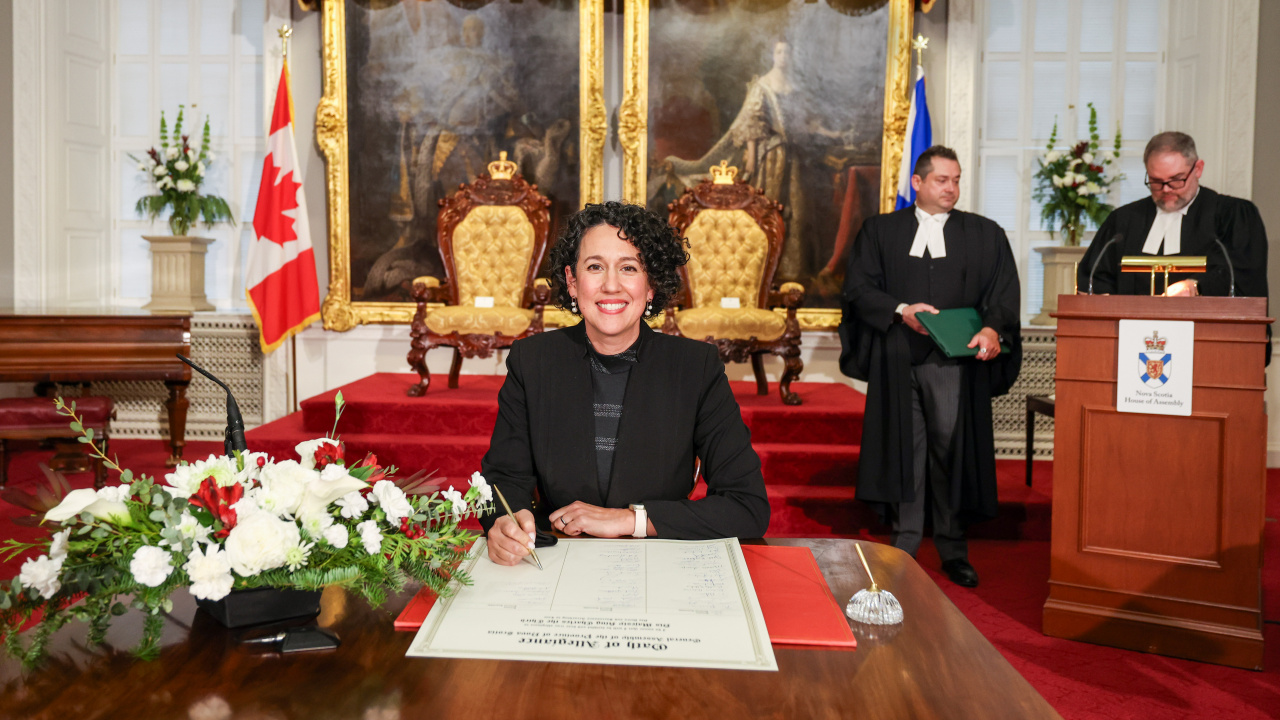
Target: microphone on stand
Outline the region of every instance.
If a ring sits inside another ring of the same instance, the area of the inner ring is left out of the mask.
[[[241,413],[229,387],[217,378],[181,354],[177,354],[177,358],[223,388],[227,394],[227,425],[224,432],[224,453],[230,457],[234,451],[247,452],[247,447],[244,435],[244,427]]]
[[[1217,236],[1213,236],[1213,241],[1221,250],[1228,266],[1230,283],[1229,288],[1229,297],[1235,297],[1234,271],[1233,264],[1224,245]]]
[[[1093,295],[1094,275],[1099,264],[1110,246],[1117,242],[1122,240],[1125,235],[1121,232],[1117,232],[1113,236],[1103,247],[1092,265],[1089,278],[1088,294]]]

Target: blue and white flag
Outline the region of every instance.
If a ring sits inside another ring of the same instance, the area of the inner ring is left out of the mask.
[[[915,191],[911,184],[911,178],[915,163],[921,154],[932,145],[932,132],[926,97],[924,72],[923,67],[918,66],[917,79],[914,85],[907,122],[907,133],[904,137],[904,144],[899,172],[895,211],[907,207],[915,201]]]

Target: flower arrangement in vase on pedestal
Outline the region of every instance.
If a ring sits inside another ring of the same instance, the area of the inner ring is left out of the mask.
[[[1108,175],[1108,168],[1117,160],[1121,147],[1121,133],[1117,127],[1113,149],[1100,151],[1096,109],[1090,102],[1089,138],[1066,150],[1055,150],[1058,128],[1055,122],[1043,157],[1038,160],[1039,168],[1034,175],[1033,197],[1041,206],[1042,226],[1048,228],[1051,234],[1061,231],[1064,237],[1064,244],[1069,247],[1079,246],[1084,234],[1083,218],[1087,218],[1096,225],[1100,225],[1115,207],[1104,201],[1110,187],[1123,178],[1123,174]]]
[[[450,581],[469,582],[458,568],[476,534],[459,529],[460,521],[492,509],[492,490],[479,473],[473,474],[468,489],[437,492],[419,475],[393,481],[394,467],[383,468],[373,453],[348,466],[344,446],[334,434],[297,445],[298,460],[275,460],[260,452],[238,453],[180,465],[161,482],[146,476],[137,477],[104,455],[94,441],[92,429],[82,427],[73,405],[57,399],[57,407],[95,453],[120,474],[120,484],[70,491],[43,518],[58,528],[49,541],[28,544],[9,539],[0,549],[6,560],[33,549],[44,553],[25,561],[18,577],[0,585],[0,629],[7,652],[30,666],[41,660],[49,637],[73,617],[89,623],[89,644],[101,643],[112,617],[129,610],[116,596],[132,596],[131,606],[145,613],[143,636],[133,653],[145,659],[157,658],[164,613],[172,609],[171,593],[183,587],[201,601],[220,601],[235,590],[270,588],[313,591],[337,584],[377,605],[413,578],[445,596],[453,591]],[[37,610],[44,615],[28,632],[32,641],[23,648],[21,630]],[[343,398],[335,399],[340,417]]]
[[[227,202],[220,197],[199,192],[209,164],[215,160],[210,150],[210,125],[206,117],[198,150],[192,146],[190,137],[182,133],[185,107],[180,104],[171,135],[162,111],[160,123],[160,146],[149,149],[143,159],[130,156],[153,184],[154,193],[140,197],[135,210],[153,222],[167,210],[171,236],[143,236],[152,247],[152,300],[143,308],[156,312],[190,312],[215,309],[205,296],[205,257],[212,239],[187,235],[201,219],[211,228],[216,222],[233,222],[233,214]]]

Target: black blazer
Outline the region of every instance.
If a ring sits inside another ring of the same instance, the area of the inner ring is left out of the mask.
[[[489,449],[482,462],[482,475],[500,488],[514,511],[531,509],[544,529],[550,512],[578,500],[601,507],[625,508],[634,503],[643,503],[659,537],[682,539],[764,536],[770,513],[760,465],[714,345],[660,334],[641,323],[637,362],[628,379],[608,495],[600,498],[597,476],[591,371],[585,327],[581,324],[516,341],[506,361],[508,374],[499,394],[499,409]],[[701,457],[709,494],[698,502],[687,499],[694,483],[695,459]],[[486,533],[498,515],[480,518]],[[538,509],[533,508],[535,488],[540,499]]]

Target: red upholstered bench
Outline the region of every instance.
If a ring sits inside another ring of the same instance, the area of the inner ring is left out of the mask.
[[[32,397],[0,399],[0,489],[7,484],[8,457],[6,444],[8,440],[39,440],[77,437],[81,434],[70,429],[70,418],[57,413],[53,398]],[[109,397],[91,396],[68,399],[75,402],[76,412],[85,428],[92,428],[99,447],[106,453],[110,421],[115,415],[112,401]],[[54,469],[65,469],[75,466],[83,466],[83,459],[77,455],[60,453],[50,464]],[[105,467],[99,457],[93,459],[95,469],[95,487],[102,487],[105,480]]]

